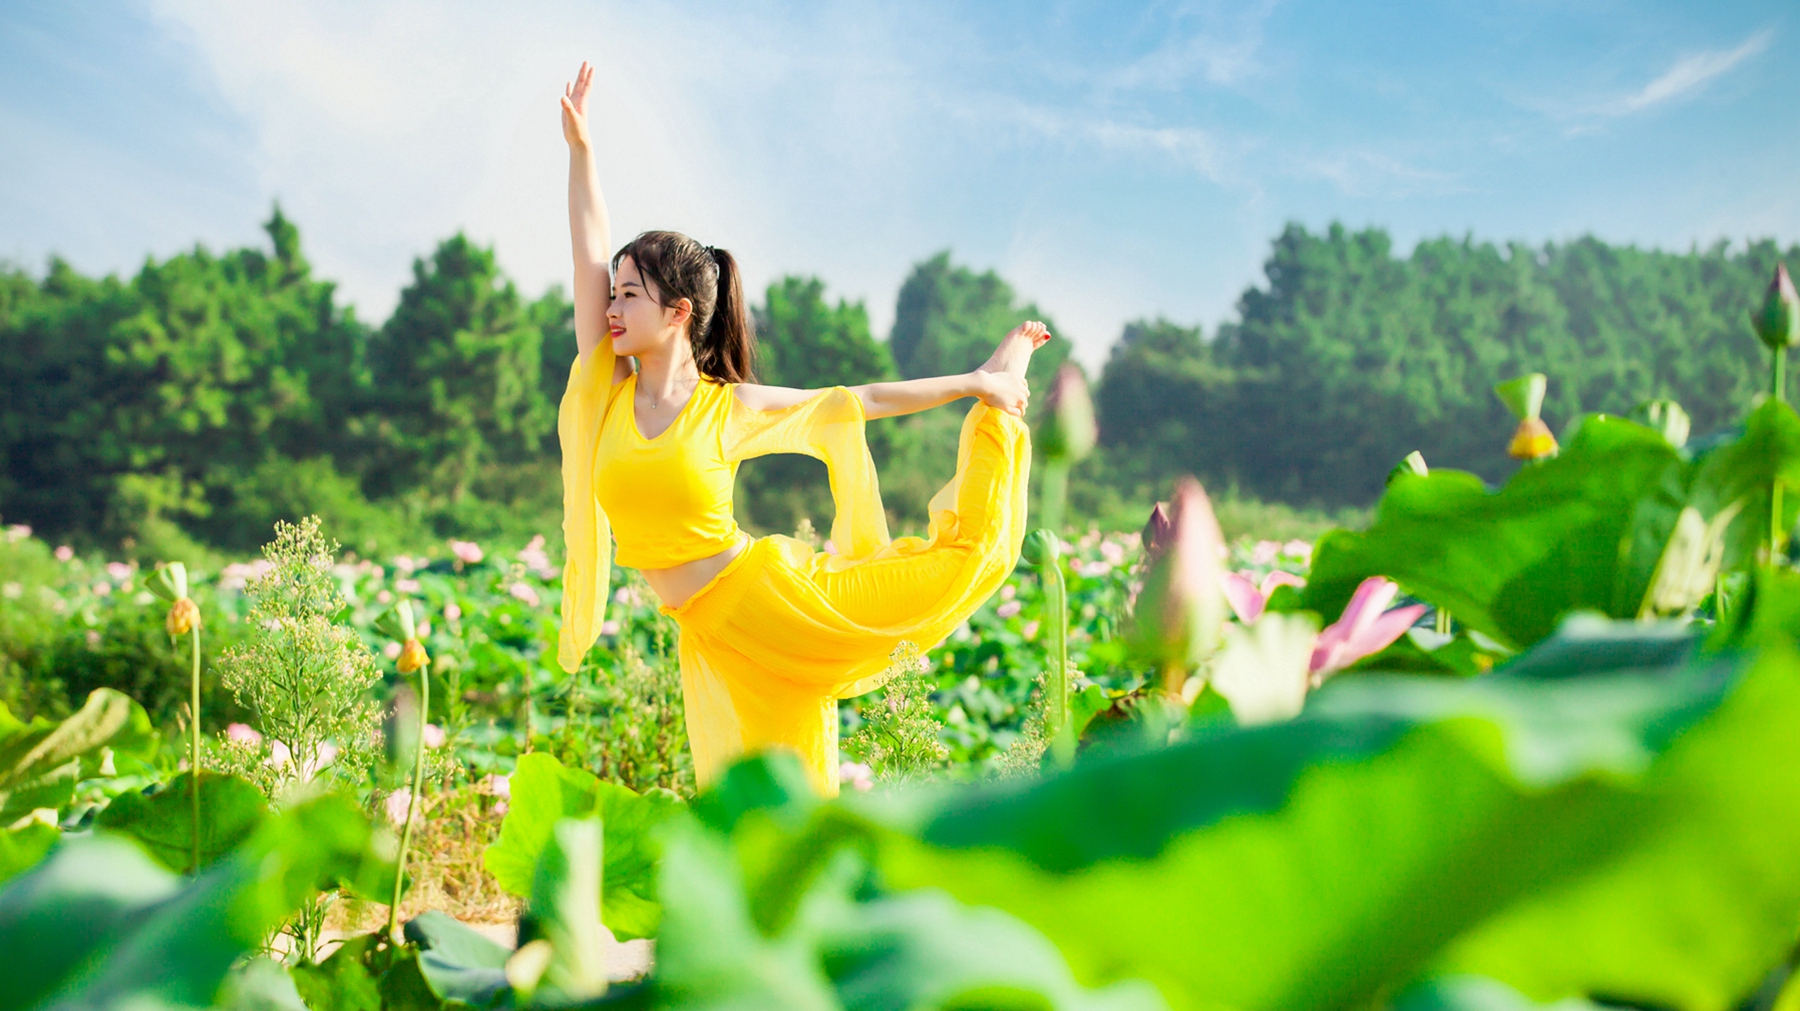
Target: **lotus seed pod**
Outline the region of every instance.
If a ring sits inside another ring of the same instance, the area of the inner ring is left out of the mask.
[[[1800,298],[1784,263],[1778,263],[1775,274],[1767,290],[1764,301],[1759,309],[1752,312],[1752,323],[1759,338],[1767,347],[1778,351],[1791,346],[1800,340]]]
[[[405,641],[396,663],[397,670],[403,673],[411,673],[424,667],[429,663],[429,658],[421,642],[415,638],[410,638]]]
[[[1508,455],[1515,459],[1533,460],[1552,455],[1558,452],[1559,447],[1553,434],[1541,419],[1531,417],[1523,420],[1515,432],[1508,447]]]
[[[1060,545],[1055,535],[1050,530],[1038,529],[1027,535],[1022,545],[1021,554],[1025,561],[1035,567],[1042,567],[1048,563],[1054,563],[1060,554]]]
[[[184,596],[173,601],[166,619],[165,626],[170,637],[184,635],[201,626],[200,611],[194,601]]]
[[[1036,442],[1036,447],[1046,460],[1076,462],[1086,457],[1097,443],[1097,428],[1094,409],[1085,378],[1080,368],[1071,363],[1064,363],[1058,371],[1047,400],[1047,411]]]

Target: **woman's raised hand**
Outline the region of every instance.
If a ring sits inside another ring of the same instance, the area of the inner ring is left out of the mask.
[[[562,113],[562,126],[566,141],[572,146],[587,146],[590,141],[587,120],[587,103],[594,71],[591,65],[584,61],[574,81],[565,86],[565,93],[561,101]]]

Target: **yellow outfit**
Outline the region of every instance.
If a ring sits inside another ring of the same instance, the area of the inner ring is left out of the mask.
[[[1027,429],[1017,418],[977,403],[963,425],[955,477],[931,499],[928,536],[889,540],[859,397],[841,387],[821,391],[799,405],[776,411],[755,411],[740,403],[731,384],[702,381],[669,430],[646,440],[637,427],[633,403],[635,377],[611,385],[615,359],[608,340],[573,367],[559,416],[564,478],[566,560],[559,664],[574,671],[599,632],[608,595],[610,540],[617,534],[619,565],[660,569],[720,553],[741,538],[732,515],[732,485],[740,460],[782,452],[811,455],[827,463],[836,512],[831,532],[835,553],[816,552],[802,541],[777,535],[756,540],[688,601],[663,611],[677,620],[686,720],[699,783],[705,787],[742,752],[777,746],[796,750],[816,788],[828,796],[837,793],[837,700],[877,688],[903,641],[925,651],[939,642],[997,589],[1015,566],[1025,524],[1030,447]]]

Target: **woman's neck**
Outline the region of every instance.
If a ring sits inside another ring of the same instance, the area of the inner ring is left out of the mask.
[[[639,356],[638,388],[650,396],[654,403],[660,403],[690,391],[702,378],[686,339],[679,338],[666,350],[659,350]]]

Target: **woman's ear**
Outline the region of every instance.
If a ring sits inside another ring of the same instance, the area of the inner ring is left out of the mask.
[[[693,302],[687,298],[682,298],[668,308],[671,310],[670,323],[677,326],[687,323],[693,316]]]

